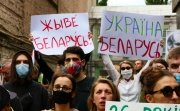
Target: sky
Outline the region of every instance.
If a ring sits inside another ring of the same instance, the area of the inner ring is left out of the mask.
[[[131,6],[133,6],[131,5],[136,6],[140,6],[145,5],[145,0],[108,0],[107,4],[109,5],[107,6],[128,6],[126,5]]]

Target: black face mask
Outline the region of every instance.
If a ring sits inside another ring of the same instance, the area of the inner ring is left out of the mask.
[[[71,92],[68,93],[63,91],[57,90],[59,91],[53,91],[53,97],[52,98],[55,103],[60,104],[66,104],[72,100],[71,93]]]

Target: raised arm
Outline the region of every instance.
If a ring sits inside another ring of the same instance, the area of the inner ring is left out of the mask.
[[[119,80],[120,76],[119,72],[117,71],[112,62],[109,56],[110,55],[101,54],[101,55],[103,62],[107,69],[107,73],[109,74],[113,81],[114,82],[118,80]]]

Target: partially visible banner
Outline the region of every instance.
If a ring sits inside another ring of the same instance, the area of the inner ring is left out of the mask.
[[[152,103],[141,103],[125,102],[118,102],[110,101],[106,101],[105,110],[106,111],[180,111],[180,105],[178,104],[168,104]]]
[[[172,49],[172,48],[180,46],[180,30],[167,30],[166,33],[166,54],[168,54],[170,49]]]

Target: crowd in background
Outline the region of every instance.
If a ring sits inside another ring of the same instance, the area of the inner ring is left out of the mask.
[[[40,110],[48,111],[105,111],[105,105],[106,101],[135,102],[159,103],[163,103],[180,104],[180,47],[178,47],[171,49],[167,57],[167,60],[161,58],[157,58],[153,60],[148,60],[145,64],[144,61],[139,59],[132,63],[131,61],[127,60],[122,61],[119,65],[119,70],[115,67],[110,58],[109,55],[101,54],[102,59],[103,63],[108,75],[108,77],[104,76],[97,78],[88,76],[86,69],[86,65],[90,57],[91,53],[85,54],[81,48],[76,46],[72,46],[67,48],[59,59],[55,69],[51,69],[43,59],[40,52],[36,51],[35,56],[36,62],[33,64],[31,56],[28,52],[24,51],[20,51],[16,53],[13,57],[11,62],[6,64],[1,70],[1,71],[5,76],[3,81],[0,87],[0,111],[42,111]]]

